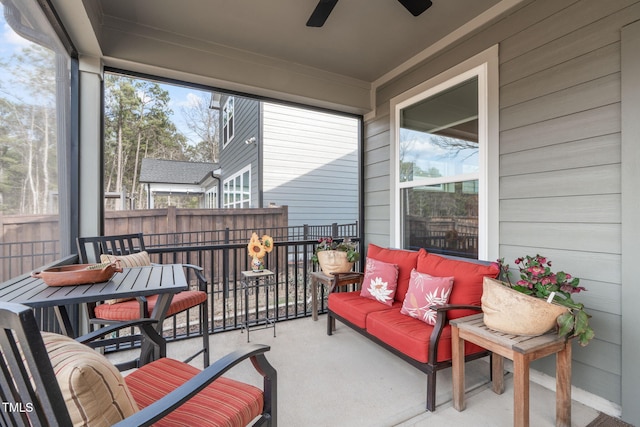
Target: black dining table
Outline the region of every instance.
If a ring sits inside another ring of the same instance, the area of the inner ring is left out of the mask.
[[[116,272],[108,281],[99,283],[57,286],[49,286],[40,278],[25,276],[13,281],[3,283],[0,287],[0,301],[18,303],[34,308],[54,308],[62,333],[74,338],[78,336],[73,327],[67,310],[67,306],[113,299],[159,295],[157,302],[150,317],[158,321],[156,328],[161,332],[161,326],[174,294],[188,289],[188,285],[182,264],[163,264],[149,266],[126,268],[121,272]]]

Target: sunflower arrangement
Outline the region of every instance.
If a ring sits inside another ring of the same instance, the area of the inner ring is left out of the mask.
[[[260,237],[254,232],[247,246],[248,254],[252,259],[252,267],[255,272],[264,269],[263,259],[267,253],[270,253],[273,249],[274,245],[272,237],[266,234]]]

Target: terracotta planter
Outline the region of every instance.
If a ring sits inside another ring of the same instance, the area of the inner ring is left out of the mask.
[[[82,284],[87,284],[107,282],[117,272],[123,271],[118,262],[113,263],[93,264],[76,264],[50,268],[42,271],[35,271],[31,273],[32,277],[41,279],[49,286],[70,286]]]
[[[556,326],[556,319],[568,310],[567,308],[556,304],[546,302],[545,300],[526,295],[513,289],[499,281],[485,277],[483,284],[483,294],[481,300],[485,325],[491,329],[500,332],[513,335],[534,336],[542,335]]]
[[[327,251],[323,251],[317,252],[318,261],[322,271],[324,274],[329,275],[332,273],[343,273],[350,272],[353,267],[354,263],[347,260],[347,253],[343,251],[329,250]]]

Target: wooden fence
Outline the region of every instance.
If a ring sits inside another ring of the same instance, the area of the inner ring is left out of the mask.
[[[179,209],[172,207],[161,209],[121,211],[105,211],[105,234],[110,235],[142,232],[149,235],[166,234],[174,233],[181,236],[217,235],[228,230],[254,230],[260,233],[274,229],[286,229],[288,224],[288,206],[251,209]],[[2,238],[0,242],[0,283],[60,259],[58,215],[16,215],[6,216],[0,215],[0,231]],[[247,239],[243,234],[236,239]],[[179,242],[165,242],[173,245]]]

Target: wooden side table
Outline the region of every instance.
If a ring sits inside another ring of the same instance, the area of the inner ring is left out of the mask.
[[[312,316],[314,321],[318,321],[318,284],[321,284],[327,287],[329,293],[337,286],[341,286],[351,284],[356,284],[360,285],[363,277],[362,274],[354,272],[350,273],[335,273],[330,276],[326,275],[321,271],[311,272],[312,303]]]
[[[530,362],[552,354],[556,354],[556,427],[571,427],[571,342],[564,337],[560,337],[554,332],[536,337],[517,336],[504,334],[491,330],[484,325],[482,313],[450,321],[452,328],[452,357],[453,403],[454,408],[461,412],[465,408],[464,385],[464,342],[468,341],[481,346],[493,352],[492,373],[492,390],[498,394],[504,393],[504,382],[503,357],[513,360],[514,366],[514,427],[529,427],[529,370]]]

